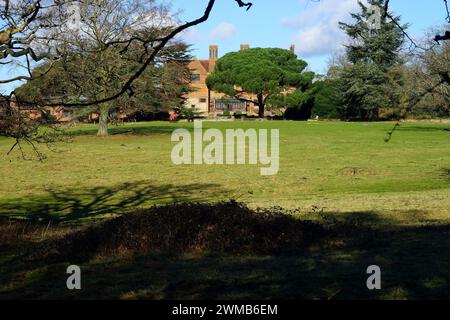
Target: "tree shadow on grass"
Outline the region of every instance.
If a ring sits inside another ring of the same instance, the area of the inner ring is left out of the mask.
[[[175,130],[181,128],[185,126],[169,124],[166,126],[149,125],[139,124],[135,125],[110,126],[108,130],[110,135],[139,135],[146,136],[144,135],[165,134],[171,134]],[[94,127],[90,127],[88,128],[76,128],[69,131],[72,136],[96,136],[98,129]],[[186,125],[186,129],[189,130],[189,126]]]
[[[77,223],[81,220],[97,219],[138,209],[140,207],[147,207],[157,204],[184,202],[198,202],[210,200],[214,194],[220,194],[226,191],[218,184],[155,185],[144,181],[125,183],[110,187],[94,187],[86,190],[62,189],[49,190],[46,195],[14,199],[1,200],[0,205],[0,217],[8,218],[25,219],[33,223],[63,222],[67,223]]]
[[[450,130],[450,125],[448,125],[445,127],[441,124],[442,126],[416,126],[406,126],[402,125],[397,129],[398,131],[421,132],[449,132]]]
[[[51,299],[171,299],[366,299],[450,299],[450,243],[450,224],[409,227],[391,224],[389,228],[382,227],[387,221],[376,212],[359,212],[337,216],[341,223],[337,226],[331,226],[334,235],[324,242],[309,248],[300,248],[297,252],[287,255],[265,256],[233,255],[181,255],[177,257],[160,255],[135,256],[128,258],[113,257],[87,262],[82,265],[83,275],[83,291],[69,292],[65,286],[66,276],[65,270],[71,262],[55,264],[38,261],[34,266],[21,261],[7,264],[2,268],[1,276],[4,283],[11,283],[13,279],[22,279],[21,283],[0,291],[0,298]],[[379,265],[382,271],[382,291],[369,291],[366,286],[367,276],[366,271],[369,265]],[[361,214],[373,228],[354,222],[362,220]],[[34,273],[34,277],[24,277],[26,271]]]
[[[442,176],[448,180],[450,183],[450,169],[446,168],[442,168]]]

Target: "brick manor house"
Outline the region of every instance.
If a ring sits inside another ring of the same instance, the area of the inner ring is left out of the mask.
[[[206,114],[222,113],[224,111],[234,112],[238,111],[249,114],[258,113],[258,109],[252,102],[245,102],[232,97],[227,97],[225,94],[216,92],[209,90],[206,84],[207,77],[214,71],[219,55],[219,47],[216,45],[209,45],[209,60],[204,60],[194,59],[189,64],[189,68],[191,71],[191,82],[190,86],[194,90],[186,95],[186,102],[185,106],[189,108],[194,108]],[[256,96],[252,94],[247,94],[243,96],[250,100],[256,100]],[[240,51],[245,50],[251,47],[247,44],[241,44]],[[295,52],[295,46],[293,44],[290,48],[291,52]]]
[[[203,60],[194,59],[188,64],[191,71],[191,81],[190,86],[193,90],[185,95],[186,100],[185,105],[188,108],[194,108],[206,115],[213,115],[220,114],[226,111],[234,112],[238,111],[248,114],[258,114],[258,107],[250,102],[245,102],[232,97],[228,97],[224,94],[209,90],[206,84],[206,78],[213,72],[219,56],[218,52],[219,48],[216,44],[209,47],[209,60]],[[54,117],[58,122],[67,123],[78,121],[74,116],[73,112],[68,108],[55,106],[53,107],[44,107],[45,112]],[[42,117],[43,115],[41,111],[32,106],[21,106],[21,110],[33,119]],[[0,118],[2,118],[2,114],[6,109],[8,98],[0,95]],[[113,116],[118,120],[125,120],[132,116],[119,112]],[[98,120],[98,116],[95,112],[89,114],[87,121],[94,122]],[[256,96],[252,94],[244,94],[243,97],[249,100],[256,100]],[[11,108],[17,108],[14,98],[9,103]],[[246,44],[242,44],[239,50],[245,50],[251,47]],[[291,45],[290,51],[295,52],[295,46]]]

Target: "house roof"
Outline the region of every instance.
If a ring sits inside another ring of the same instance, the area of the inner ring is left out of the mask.
[[[199,60],[200,63],[207,72],[210,72],[210,65],[209,60]]]

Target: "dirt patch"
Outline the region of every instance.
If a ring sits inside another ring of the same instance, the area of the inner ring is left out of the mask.
[[[338,171],[339,176],[340,175],[351,176],[371,176],[376,175],[376,173],[370,169],[357,167],[345,167]]]
[[[242,204],[233,201],[219,204],[178,204],[161,207],[155,207],[106,221],[98,225],[85,230],[69,234],[58,240],[45,242],[31,255],[36,258],[84,260],[97,255],[125,254],[146,254],[153,253],[175,255],[189,253],[273,254],[303,250],[311,244],[316,243],[325,236],[326,231],[322,225],[307,221],[298,220],[291,215],[282,213],[278,210],[261,209],[253,210]]]

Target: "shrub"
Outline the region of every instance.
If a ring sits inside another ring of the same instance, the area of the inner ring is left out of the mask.
[[[285,116],[284,112],[280,111],[277,111],[273,117],[273,120],[282,120],[286,117]]]
[[[335,119],[340,118],[340,105],[341,107],[340,95],[337,82],[336,80],[327,80],[323,81],[315,82],[316,91],[312,111],[312,115],[317,116],[321,118],[331,119]]]
[[[248,114],[244,115],[245,118],[250,120],[254,120],[259,119],[259,116],[254,114]]]
[[[219,253],[242,254],[274,254],[295,251],[302,251],[312,243],[316,243],[324,237],[326,233],[323,226],[309,221],[303,221],[295,218],[280,209],[269,209],[251,210],[247,206],[233,201],[215,204],[197,204],[189,203],[155,207],[106,221],[96,226],[70,234],[59,240],[46,243],[34,254],[34,258],[40,258],[83,260],[97,255],[120,254],[162,254],[177,255],[187,253]]]
[[[315,87],[312,88],[305,91],[298,90],[295,92],[286,96],[285,102],[287,109],[285,113],[285,118],[291,120],[306,120],[311,118],[312,111],[314,99]]]
[[[240,119],[244,116],[243,115],[241,111],[236,111],[234,114],[234,118],[236,119]]]
[[[224,111],[223,112],[223,117],[231,118],[231,114],[230,111],[226,110]]]
[[[399,120],[402,118],[401,111],[400,109],[396,108],[381,108],[379,113],[379,117],[381,121]]]

